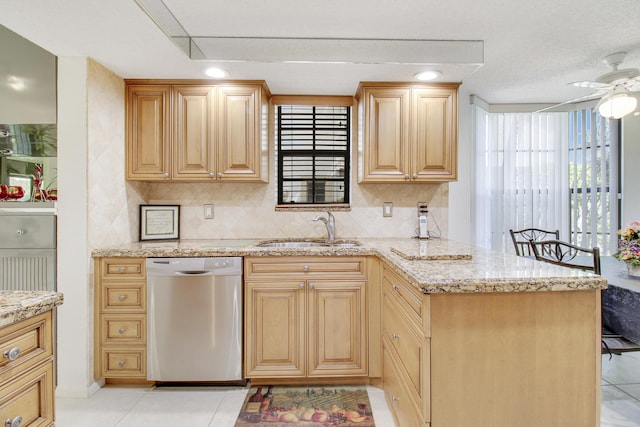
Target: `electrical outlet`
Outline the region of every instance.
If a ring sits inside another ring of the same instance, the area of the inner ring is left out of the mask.
[[[384,202],[383,205],[383,217],[392,217],[393,211],[393,203],[391,202]]]
[[[213,212],[214,205],[212,204],[204,204],[204,219],[213,219],[214,217],[214,210]]]

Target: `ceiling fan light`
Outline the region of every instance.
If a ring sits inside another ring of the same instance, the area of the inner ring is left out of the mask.
[[[601,116],[608,118],[619,119],[634,111],[637,105],[637,99],[629,93],[623,93],[614,94],[608,97],[599,105],[598,110]]]
[[[437,78],[441,75],[441,72],[433,70],[426,70],[428,71],[423,71],[415,74],[414,77],[419,80],[424,81],[428,81],[433,80]]]

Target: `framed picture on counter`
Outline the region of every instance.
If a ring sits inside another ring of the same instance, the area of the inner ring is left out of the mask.
[[[180,205],[140,205],[140,241],[157,240],[175,240],[179,239],[180,209]]]

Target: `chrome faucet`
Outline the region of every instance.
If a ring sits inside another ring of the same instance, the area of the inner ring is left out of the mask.
[[[335,218],[331,212],[327,212],[328,216],[327,218],[317,215],[311,220],[315,221],[319,220],[325,223],[328,235],[328,240],[332,243],[335,239]]]

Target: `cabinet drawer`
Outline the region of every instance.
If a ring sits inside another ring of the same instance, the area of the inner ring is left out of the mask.
[[[140,344],[142,345],[146,343],[146,317],[144,314],[138,315],[101,315],[101,341],[103,345],[114,344]]]
[[[6,327],[1,330],[2,336],[0,339],[0,354],[4,355],[6,351],[7,357],[0,358],[0,383],[17,374],[34,366],[52,355],[52,323],[51,310],[34,317]],[[13,361],[8,358],[10,353],[14,353],[17,356]]]
[[[420,325],[426,336],[430,336],[430,307],[429,305],[430,299],[429,295],[422,294],[416,287],[411,285],[385,265],[383,277],[383,291],[395,297],[399,303],[399,306],[406,312],[410,319]]]
[[[145,278],[145,259],[139,258],[100,258],[100,275],[102,279],[109,280],[120,280],[143,279]]]
[[[309,277],[316,275],[321,275],[328,278],[333,272],[341,277],[359,277],[364,276],[366,270],[365,265],[365,258],[360,257],[276,257],[262,257],[258,258],[247,258],[245,265],[245,277],[283,276],[302,275]]]
[[[116,284],[103,284],[101,287],[101,310],[104,312],[146,312],[146,294],[144,285],[134,286],[128,284],[124,286]]]
[[[406,373],[407,384],[411,391],[411,396],[415,398],[417,406],[422,407],[428,400],[429,356],[429,348],[428,341],[425,337],[418,334],[403,315],[391,298],[385,292],[384,299],[383,328],[385,337],[390,346],[398,356],[398,368]]]
[[[119,349],[102,349],[102,369],[101,376],[106,377],[146,377],[146,351],[143,347],[137,349],[133,348]]]
[[[23,426],[46,426],[53,425],[54,417],[53,397],[54,393],[53,362],[53,357],[50,360],[4,384],[0,388],[0,419],[3,424],[7,421],[21,417]]]
[[[410,393],[405,386],[403,382],[392,355],[385,346],[383,352],[383,361],[384,365],[383,374],[384,389],[386,398],[398,426],[407,427],[423,427],[426,425],[423,417],[413,404],[410,398]]]

